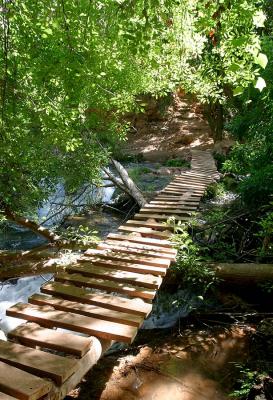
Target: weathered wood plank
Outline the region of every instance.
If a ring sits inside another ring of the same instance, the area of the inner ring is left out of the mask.
[[[160,258],[156,258],[154,255],[150,255],[146,254],[145,256],[140,254],[129,254],[124,250],[115,251],[115,249],[104,250],[90,249],[83,254],[87,257],[91,256],[92,257],[96,256],[99,257],[109,259],[118,260],[126,262],[133,263],[137,262],[137,263],[145,265],[161,267],[166,268],[170,265],[170,261],[165,259]]]
[[[170,254],[164,253],[159,253],[158,248],[154,250],[155,249],[147,248],[149,247],[137,246],[137,247],[130,245],[128,241],[126,245],[121,242],[116,243],[112,241],[107,241],[105,242],[100,242],[97,247],[98,249],[103,250],[110,250],[114,252],[125,253],[127,253],[133,255],[137,255],[145,257],[155,257],[156,259],[161,258],[169,260],[172,260],[173,258]],[[148,216],[144,216],[144,218],[138,218],[139,214],[135,214],[135,218],[139,219],[143,219],[152,218]]]
[[[78,335],[67,333],[61,332],[54,330],[44,328],[35,323],[26,323],[20,325],[10,332],[8,334],[8,338],[15,340],[17,340],[22,344],[29,346],[39,346],[47,349],[51,349],[69,354],[75,355],[81,357],[88,352],[92,344],[92,340]],[[36,294],[32,296],[33,299],[43,295]],[[31,299],[29,301],[31,304]]]
[[[95,266],[90,263],[81,264],[71,265],[66,268],[66,272],[71,273],[80,273],[84,275],[101,279],[109,280],[119,282],[123,282],[135,285],[149,288],[158,289],[162,282],[162,278],[149,274],[140,274],[132,272],[123,271],[118,269],[114,269],[106,268]]]
[[[14,397],[21,400],[36,400],[44,396],[49,393],[52,387],[52,383],[46,380],[42,379],[27,372],[21,369],[16,368],[5,363],[0,360],[0,390],[6,394]]]
[[[130,299],[113,295],[106,294],[102,293],[94,293],[87,289],[78,287],[70,284],[66,284],[57,282],[51,282],[44,284],[41,288],[41,292],[69,300],[74,301],[85,304],[89,304],[120,312],[133,314],[138,316],[145,317],[151,312],[152,306],[151,304],[147,303],[141,299]]]
[[[98,256],[89,256],[85,257],[83,256],[77,260],[80,263],[86,263],[91,264],[95,266],[100,266],[105,267],[111,269],[117,269],[125,271],[138,273],[141,274],[152,274],[158,276],[166,276],[167,267],[163,268],[162,266],[158,267],[130,262],[125,262],[118,259],[113,259],[101,258]]]
[[[89,278],[79,274],[70,274],[60,273],[55,276],[55,280],[58,282],[70,282],[77,285],[92,288],[103,290],[107,292],[113,292],[125,294],[131,297],[139,297],[148,300],[152,300],[155,296],[156,292],[155,290],[131,285],[131,284],[113,282],[109,281],[104,281],[103,279]]]
[[[151,219],[167,221],[170,217],[170,216],[162,214],[154,214],[142,213],[138,213],[134,215],[134,218],[138,220],[144,220]],[[189,221],[190,219],[191,218],[184,215],[177,215],[173,214],[173,216],[177,219],[175,220],[185,221]]]
[[[0,400],[16,400],[16,398],[7,394],[0,392]],[[17,399],[18,400],[18,396]]]
[[[132,326],[139,327],[142,323],[143,317],[138,316],[127,313],[111,310],[93,305],[83,304],[73,301],[63,299],[46,295],[38,294],[33,294],[29,299],[29,303],[37,305],[52,306],[57,310],[70,312],[95,318],[101,319],[106,321],[115,322]],[[72,348],[77,348],[75,347],[73,340],[69,343]],[[69,336],[77,337],[81,338],[81,336],[71,335]],[[84,338],[83,339],[91,341],[90,339]],[[53,331],[57,333],[59,332]]]
[[[167,204],[166,205],[162,204],[163,205],[153,205],[153,207],[149,207],[141,209],[142,212],[145,213],[151,213],[151,212],[169,214],[173,215],[175,214],[180,215],[180,210],[176,207],[178,206],[172,205],[174,206]],[[195,207],[194,209],[190,211],[195,211],[196,209]]]
[[[155,246],[159,248],[163,247],[162,251],[167,252],[175,252],[176,254],[176,250],[172,248],[172,244],[169,240],[159,239],[150,238],[146,237],[142,237],[139,233],[133,234],[125,234],[111,233],[107,235],[107,238],[114,240],[125,240],[133,243],[137,243],[146,245],[150,245]]]
[[[134,227],[122,225],[118,229],[119,231],[133,233],[140,233],[143,237],[158,238],[162,238],[166,239],[171,237],[170,236],[173,234],[170,232],[163,232],[155,231],[155,230],[143,227],[139,228],[138,227]]]
[[[74,360],[27,347],[16,343],[0,340],[0,360],[15,367],[21,368],[28,372],[36,374],[39,376],[49,378],[55,381],[59,386],[77,370],[77,360]]]
[[[58,327],[95,336],[106,339],[121,341],[128,343],[132,342],[137,332],[137,328],[123,324],[101,320],[72,313],[54,310],[52,307],[32,305],[28,304],[18,303],[7,310],[7,315],[38,323],[47,327]],[[41,358],[39,358],[39,362],[41,363]],[[65,360],[74,361],[74,360],[65,359]]]
[[[126,223],[127,226],[136,227],[146,227],[162,231],[168,230],[172,231],[173,229],[173,228],[165,224],[151,221],[142,221],[132,220],[128,220]]]
[[[151,251],[155,252],[157,257],[169,259],[174,260],[177,252],[175,249],[163,248],[153,245],[149,245],[142,243],[134,243],[136,242],[126,240],[126,237],[123,237],[123,238],[115,240],[108,239],[103,243],[111,245],[119,246],[130,249],[138,249],[146,251],[146,250],[151,252]],[[110,237],[110,235],[107,236]],[[122,236],[124,235],[119,235]]]

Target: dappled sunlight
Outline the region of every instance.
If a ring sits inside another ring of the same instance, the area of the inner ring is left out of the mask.
[[[110,400],[222,400],[228,400],[229,377],[234,368],[234,363],[245,359],[248,346],[247,341],[248,329],[242,329],[235,326],[228,329],[220,328],[213,330],[203,330],[197,331],[185,329],[182,335],[162,333],[159,339],[153,338],[154,329],[144,334],[148,336],[148,341],[154,342],[154,347],[142,346],[135,357],[132,351],[123,356],[119,354],[115,357],[110,354],[99,362],[98,366],[88,374],[88,380],[79,386],[77,396],[79,400],[85,399]],[[90,386],[93,381],[100,382],[96,385]],[[106,376],[103,370],[107,371]]]

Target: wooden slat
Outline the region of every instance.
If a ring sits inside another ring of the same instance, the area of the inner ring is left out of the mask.
[[[98,244],[97,248],[103,250],[110,250],[123,253],[127,253],[132,255],[136,254],[137,255],[143,255],[143,257],[155,257],[156,259],[161,258],[169,260],[173,260],[173,258],[170,254],[166,253],[159,253],[158,248],[154,250],[154,249],[139,247],[130,246],[127,242],[127,245],[123,245],[122,242],[117,243],[109,241],[105,241],[107,242],[102,242]],[[138,218],[139,214],[136,214],[137,219],[141,219],[143,218]],[[143,219],[147,219],[147,217],[145,218]]]
[[[170,260],[163,259],[161,258],[157,258],[153,255],[149,255],[133,254],[129,254],[123,249],[116,251],[113,249],[105,250],[89,249],[83,254],[87,257],[91,256],[92,257],[97,257],[109,259],[113,260],[117,260],[132,263],[137,263],[145,265],[160,267],[167,268],[170,264]]]
[[[59,273],[55,277],[55,281],[60,282],[70,282],[77,285],[92,288],[103,290],[107,292],[113,292],[125,294],[131,297],[138,297],[147,300],[152,300],[155,296],[156,292],[155,290],[131,285],[131,284],[113,282],[109,281],[105,281],[102,279],[90,278],[76,273],[74,274]]]
[[[86,276],[89,276],[101,279],[110,280],[118,282],[124,282],[139,286],[156,289],[160,287],[162,280],[160,277],[148,274],[141,274],[114,269],[106,268],[95,266],[89,263],[84,264],[70,265],[65,269],[69,273],[80,273]]]
[[[178,212],[181,210],[177,209],[177,206],[168,204],[163,204],[161,205],[154,205],[153,207],[149,207],[141,209],[141,213],[161,213],[175,215],[182,215]],[[196,208],[192,210],[190,211],[192,212],[197,210],[197,208]]]
[[[149,219],[162,220],[167,221],[170,217],[170,216],[162,214],[154,214],[142,213],[138,213],[134,215],[134,218],[138,220],[145,220]],[[191,218],[184,215],[177,215],[173,214],[176,220],[185,221],[189,221]]]
[[[74,355],[81,357],[89,350],[92,344],[92,339],[73,334],[61,332],[54,330],[44,328],[35,323],[26,323],[20,325],[7,334],[10,339],[16,340],[23,344],[27,346],[39,346],[43,348],[50,349]],[[38,297],[43,295],[36,294],[32,296],[33,298]]]
[[[191,206],[193,207],[186,206],[182,208],[180,205],[175,202],[161,201],[163,202],[159,202],[156,204],[146,204],[145,207],[141,208],[139,212],[145,212],[149,213],[154,212],[158,212],[157,210],[164,210],[164,208],[168,209],[173,213],[175,213],[179,215],[185,215],[185,213],[191,213],[197,209],[197,206]],[[156,210],[156,211],[152,211],[152,210]]]
[[[199,205],[200,201],[199,200],[194,198],[190,199],[185,199],[179,196],[164,195],[162,194],[163,195],[158,195],[155,199],[151,201],[150,203],[152,203],[152,201],[174,201],[179,203],[180,205],[189,206]]]
[[[175,175],[175,180],[181,181],[185,181],[200,183],[198,182],[205,184],[205,185],[211,182],[212,178],[208,177],[196,176],[197,175],[182,174],[184,175],[176,176]]]
[[[205,189],[204,188],[200,189],[196,187],[185,185],[179,184],[171,184],[167,186],[166,186],[164,190],[165,191],[171,190],[174,191],[181,192],[179,193],[185,194],[190,192],[191,196],[198,195],[203,195]]]
[[[121,235],[121,239],[111,239],[110,235],[108,235],[109,239],[107,239],[104,243],[111,245],[121,246],[125,248],[145,250],[152,251],[156,252],[157,256],[161,258],[171,259],[174,260],[177,253],[176,249],[162,248],[155,245],[150,245],[142,243],[136,243],[132,241],[128,241],[125,236]]]
[[[183,191],[178,189],[165,189],[161,191],[161,194],[165,195],[180,196],[181,196],[182,193],[183,195]],[[200,194],[202,193],[196,192],[192,192],[192,197],[199,198],[199,199],[201,198]]]
[[[76,286],[57,282],[50,282],[45,284],[41,288],[41,292],[73,301],[80,303],[93,305],[111,310],[123,312],[145,317],[151,312],[152,306],[144,301],[140,299],[129,299],[122,297],[101,293],[94,293],[84,288],[80,288]]]
[[[155,201],[151,202],[143,208],[145,209],[146,206],[151,207],[156,207],[162,205],[174,205],[176,206],[178,210],[180,215],[184,215],[186,216],[191,214],[191,211],[196,209],[199,204],[198,202],[196,205],[188,205],[188,204],[177,201],[161,200],[157,200],[159,201]]]
[[[136,227],[146,227],[159,230],[162,231],[168,230],[172,231],[173,229],[173,228],[165,224],[151,221],[144,221],[128,220],[126,223],[127,226]]]
[[[40,398],[49,393],[52,387],[52,383],[31,374],[22,370],[9,365],[5,363],[0,361],[0,390],[6,394],[14,397],[21,400],[36,400]]]
[[[15,367],[23,368],[25,371],[36,374],[39,376],[49,378],[55,381],[59,386],[76,371],[78,363],[76,360],[63,357],[27,347],[16,343],[0,340],[0,360]]]
[[[167,267],[163,268],[162,266],[158,267],[147,265],[130,262],[125,262],[118,259],[112,259],[102,258],[98,256],[89,256],[85,257],[83,256],[77,260],[80,263],[86,263],[91,264],[95,266],[100,266],[111,269],[118,269],[124,271],[133,272],[141,274],[152,274],[158,276],[166,276]]]
[[[143,237],[158,238],[162,238],[166,239],[171,237],[170,236],[173,234],[170,232],[163,232],[155,231],[151,229],[142,227],[143,228],[133,227],[123,225],[118,228],[119,231],[131,233],[140,233]]]
[[[16,400],[16,398],[7,394],[0,392],[0,400]]]
[[[185,187],[190,188],[199,188],[204,189],[207,185],[208,184],[199,181],[195,181],[191,178],[187,178],[185,177],[180,179],[178,178],[173,179],[171,183],[172,185]]]
[[[63,299],[46,295],[38,294],[33,294],[29,299],[29,303],[37,305],[46,305],[54,307],[56,310],[65,311],[78,314],[100,319],[107,321],[115,322],[137,327],[139,327],[143,321],[143,317],[138,316],[127,313],[111,310],[93,305],[83,304],[73,301]],[[71,348],[75,348],[73,339],[70,344]],[[71,335],[69,336],[77,337],[81,338],[81,336]],[[82,338],[89,341],[92,339]]]
[[[137,328],[123,324],[122,324],[101,320],[72,313],[54,310],[52,307],[32,305],[28,304],[18,303],[7,310],[7,315],[38,323],[47,327],[58,327],[99,337],[105,339],[121,341],[128,343],[132,342],[137,332]],[[74,360],[65,359],[65,360],[74,361]],[[39,361],[41,364],[41,357]]]
[[[133,243],[137,243],[146,245],[150,245],[155,246],[159,248],[163,248],[162,251],[167,252],[175,252],[176,255],[176,250],[172,248],[172,244],[170,241],[162,239],[157,239],[139,236],[141,235],[137,233],[135,235],[133,234],[128,234],[130,235],[125,234],[111,233],[107,235],[107,238],[115,240],[125,240]]]

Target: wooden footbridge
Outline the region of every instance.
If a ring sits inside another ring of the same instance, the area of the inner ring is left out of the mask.
[[[7,310],[7,315],[28,321],[19,326],[8,334],[8,341],[0,340],[0,400],[9,399],[35,400],[40,398],[55,399],[62,399],[78,384],[86,373],[97,361],[105,350],[115,341],[132,343],[144,319],[151,312],[153,300],[171,263],[175,261],[176,252],[169,241],[173,229],[165,223],[170,216],[175,216],[176,220],[186,221],[192,211],[196,210],[207,186],[218,173],[210,152],[193,150],[191,169],[178,175],[151,201],[144,206],[134,217],[119,228],[119,233],[112,233],[94,249],[90,249],[79,259],[77,263],[66,268],[66,272],[55,274],[54,281],[44,284],[41,288],[41,293],[32,295],[26,304],[18,303]]]

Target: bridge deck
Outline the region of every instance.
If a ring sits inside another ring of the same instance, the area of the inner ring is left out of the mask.
[[[178,221],[187,221],[192,211],[196,210],[207,186],[217,174],[214,160],[209,152],[193,150],[191,170],[183,172],[175,177],[154,199],[145,205],[133,218],[118,228],[120,233],[112,233],[94,249],[89,250],[64,272],[55,275],[54,281],[46,283],[41,287],[41,293],[32,295],[27,304],[19,303],[7,309],[7,315],[27,321],[9,333],[7,342],[0,340],[0,400],[15,398],[25,400],[35,400],[45,396],[51,399],[61,399],[78,384],[87,371],[97,362],[103,352],[115,341],[132,342],[145,317],[151,312],[152,302],[171,263],[175,261],[176,252],[172,247],[170,240],[173,228],[165,223],[173,215]],[[57,328],[69,330],[64,332]]]

